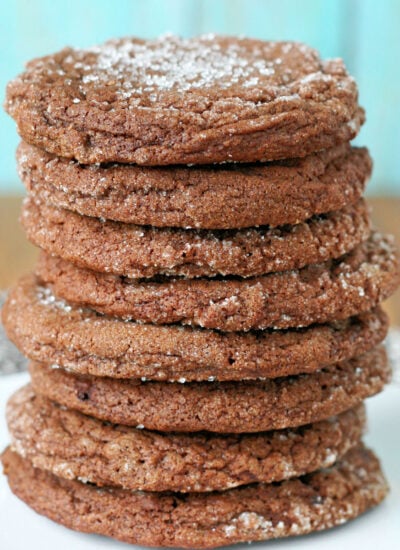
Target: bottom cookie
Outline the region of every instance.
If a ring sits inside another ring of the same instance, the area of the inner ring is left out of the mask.
[[[129,491],[115,488],[100,489],[95,486],[59,478],[47,472],[35,468],[25,459],[8,449],[2,454],[2,460],[11,490],[27,504],[39,513],[74,530],[105,535],[130,543],[151,546],[195,548],[209,548],[248,541],[258,541],[288,536],[305,534],[334,527],[356,517],[383,500],[389,489],[380,468],[379,462],[372,452],[360,445],[347,453],[345,457],[333,467],[300,478],[273,484],[256,484],[221,492],[205,494],[150,493]]]

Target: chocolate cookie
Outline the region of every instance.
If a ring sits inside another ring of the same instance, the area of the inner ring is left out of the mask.
[[[224,331],[243,331],[271,328],[284,329],[340,320],[369,310],[388,297],[396,290],[400,280],[400,264],[392,239],[373,232],[371,238],[340,259],[306,267],[298,271],[289,271],[246,279],[174,279],[166,278],[156,282],[130,279],[110,274],[102,274],[76,266],[70,262],[42,253],[36,268],[36,274],[57,296],[79,306],[89,307],[101,313],[141,322],[159,324],[179,323]]]
[[[52,55],[28,62],[26,71],[8,84],[5,109],[16,120],[19,133],[26,141],[57,155],[76,159],[82,163],[116,162],[152,165],[219,163],[225,161],[239,161],[250,162],[303,156],[350,140],[355,137],[364,119],[364,111],[357,105],[358,94],[355,82],[340,59],[321,60],[317,52],[303,44],[288,42],[270,42],[241,38],[206,35],[195,38],[185,39],[165,35],[153,41],[130,38],[109,41],[102,45],[85,50],[67,48]]]
[[[2,318],[9,338],[32,360],[60,365],[78,373],[121,378],[145,377],[158,380],[176,380],[181,377],[191,381],[203,381],[208,379],[229,380],[253,379],[260,377],[275,377],[313,371],[337,361],[343,361],[368,350],[383,340],[387,332],[388,322],[386,314],[380,308],[343,321],[301,329],[282,331],[266,331],[254,333],[221,333],[215,331],[176,326],[161,326],[137,324],[97,315],[93,311],[75,308],[56,298],[45,288],[39,286],[32,275],[23,278],[11,292],[2,310]]]
[[[240,382],[203,382],[181,383],[155,382],[81,376],[38,363],[31,364],[30,371],[34,391],[62,405],[110,422],[162,431],[181,431],[190,432],[206,430],[221,433],[236,433],[257,432],[298,426],[325,419],[357,405],[364,399],[381,391],[391,375],[384,348],[379,347],[361,356],[320,370],[314,373],[274,379]]]
[[[101,272],[107,272],[133,278],[150,277],[157,275],[182,275],[190,277],[224,275],[253,276],[267,273],[299,268],[311,263],[317,263],[341,256],[369,237],[370,231],[368,208],[363,200],[342,210],[314,217],[297,225],[274,228],[222,231],[208,231],[153,228],[103,220],[79,215],[70,211],[35,202],[31,197],[24,201],[21,220],[28,237],[34,244],[49,252],[72,262],[79,266]]]
[[[365,411],[363,405],[328,420],[305,426],[301,428],[246,435],[186,434],[168,434],[108,424],[74,411],[59,407],[45,398],[35,395],[27,385],[13,395],[7,405],[7,419],[12,441],[12,448],[27,459],[36,467],[47,470],[61,477],[94,483],[99,486],[116,486],[134,490],[159,491],[200,492],[226,489],[254,482],[276,482],[331,466],[359,441],[365,427]]]
[[[102,489],[76,481],[62,479],[42,470],[33,468],[30,462],[8,449],[2,454],[2,460],[11,490],[37,512],[55,521],[75,530],[106,535],[130,543],[149,546],[196,548],[210,548],[247,541],[265,540],[280,537],[304,534],[340,525],[356,517],[383,500],[389,490],[377,459],[373,453],[361,445],[348,452],[344,458],[331,468],[298,478],[273,484],[255,484],[221,492],[189,494],[137,492],[118,488]]]
[[[356,202],[361,196],[371,172],[371,160],[365,148],[353,148],[346,144],[299,159],[293,159],[263,164],[196,167],[151,167],[144,168],[134,165],[84,165],[55,156],[22,142],[18,148],[17,155],[20,176],[29,192],[44,203],[67,208],[81,214],[129,223],[162,227],[187,227],[219,229],[251,227],[266,225],[273,226],[298,223],[315,215],[341,209]]]

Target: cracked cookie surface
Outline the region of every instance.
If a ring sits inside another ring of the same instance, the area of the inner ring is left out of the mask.
[[[28,197],[23,204],[21,222],[30,241],[49,253],[56,255],[81,267],[133,278],[145,278],[160,275],[184,276],[191,278],[204,276],[233,275],[246,277],[299,268],[343,255],[368,238],[370,233],[369,211],[366,203],[362,200],[341,210],[314,217],[294,226],[284,226],[277,228],[255,228],[243,230],[208,231],[173,229],[161,229],[109,221],[80,215],[68,210],[39,203]]]
[[[85,50],[66,48],[52,55],[30,61],[25,71],[7,85],[6,111],[15,119],[20,135],[28,142],[59,156],[76,159],[82,163],[117,162],[151,165],[219,163],[229,160],[250,162],[302,156],[348,141],[356,136],[364,119],[364,111],[359,107],[357,86],[340,59],[322,60],[316,51],[300,43],[265,41],[206,35],[189,39],[167,36],[151,41],[129,38],[109,41],[102,45]]]
[[[164,324],[178,323],[223,331],[245,331],[269,328],[280,329],[300,327],[340,320],[369,310],[390,296],[396,289],[400,280],[400,261],[392,238],[374,232],[369,239],[341,258],[295,270],[246,279],[222,278],[207,279],[163,278],[159,280],[136,280],[80,268],[70,262],[42,253],[36,267],[36,274],[52,291],[54,295],[82,307],[89,307],[101,313],[124,319],[145,323]]]
[[[343,321],[301,329],[240,333],[222,333],[217,331],[172,325],[168,326],[139,324],[99,315],[92,311],[80,309],[54,297],[50,290],[40,285],[33,275],[24,276],[10,293],[2,309],[2,321],[9,337],[26,356],[35,361],[59,365],[77,373],[120,378],[142,378],[172,381],[182,377],[189,381],[255,379],[261,377],[271,378],[307,372],[313,372],[324,366],[361,354],[383,341],[389,325],[387,316],[380,308]]]
[[[266,540],[279,537],[305,534],[339,525],[358,516],[384,499],[389,490],[378,460],[372,452],[361,445],[349,451],[334,467],[298,478],[274,484],[256,484],[237,488],[222,492],[182,495],[175,493],[156,493],[128,491],[116,488],[102,489],[75,481],[62,479],[42,470],[33,468],[30,462],[8,449],[2,454],[2,460],[11,490],[22,500],[39,513],[74,530],[105,535],[127,542],[148,546],[157,546],[195,548],[209,548],[248,541]]]
[[[171,227],[221,229],[254,227],[267,225],[274,226],[299,223],[315,215],[338,210],[355,203],[361,196],[371,173],[372,164],[367,149],[351,147],[348,143],[298,159],[289,159],[273,163],[195,167],[142,167],[135,165],[110,164],[106,165],[84,165],[53,155],[22,142],[17,151],[19,174],[30,194],[43,203],[66,208],[84,215],[129,223],[159,227]]]
[[[324,467],[330,467],[352,447],[358,443],[365,428],[365,410],[363,406],[345,412],[335,417],[297,429],[282,430],[258,434],[220,435],[207,433],[179,434],[155,432],[106,423],[72,410],[60,407],[45,398],[35,395],[29,385],[14,393],[7,404],[7,421],[12,441],[12,448],[31,462],[35,467],[50,471],[59,477],[82,480],[101,486],[114,486],[134,490],[158,491],[199,492],[223,490],[250,483],[261,482],[270,483],[302,475]]]
[[[151,430],[189,432],[206,430],[221,433],[236,433],[257,432],[298,426],[321,420],[340,413],[361,403],[364,399],[381,391],[391,375],[384,347],[379,347],[363,355],[344,362],[326,367],[314,373],[266,380],[227,382],[186,382],[182,379],[176,383],[104,378],[76,375],[59,368],[55,368],[37,363],[31,363],[30,369],[33,391],[59,404],[106,421],[132,426],[140,426]]]

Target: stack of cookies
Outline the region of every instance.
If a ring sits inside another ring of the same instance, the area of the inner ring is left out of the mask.
[[[17,153],[20,175],[28,190],[21,217],[29,239],[43,250],[34,273],[23,278],[10,294],[2,316],[10,338],[30,360],[31,384],[17,392],[9,401],[7,415],[12,444],[1,456],[12,491],[36,511],[75,530],[102,534],[141,545],[203,548],[307,533],[341,524],[382,501],[388,489],[376,457],[360,441],[366,423],[363,400],[382,390],[390,375],[382,342],[387,331],[387,318],[379,304],[394,291],[399,281],[399,265],[391,239],[371,230],[368,210],[362,195],[372,167],[367,150],[350,146],[364,119],[355,84],[340,60],[322,61],[315,51],[303,45],[209,36],[187,40],[167,36],[151,42],[127,38],[86,50],[67,49],[29,63],[25,72],[8,85],[6,106],[23,139]]]

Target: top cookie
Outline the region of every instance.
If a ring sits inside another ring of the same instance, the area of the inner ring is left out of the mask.
[[[185,39],[167,35],[152,41],[129,38],[114,40],[86,50],[66,49],[52,55],[30,61],[25,72],[8,84],[6,110],[16,120],[19,133],[28,142],[60,156],[76,159],[82,163],[117,162],[151,165],[220,163],[226,161],[253,162],[305,156],[312,152],[331,147],[354,138],[364,120],[364,111],[358,106],[357,88],[353,78],[349,76],[341,60],[334,59],[322,61],[316,51],[302,44],[289,42],[273,42],[209,35]]]

